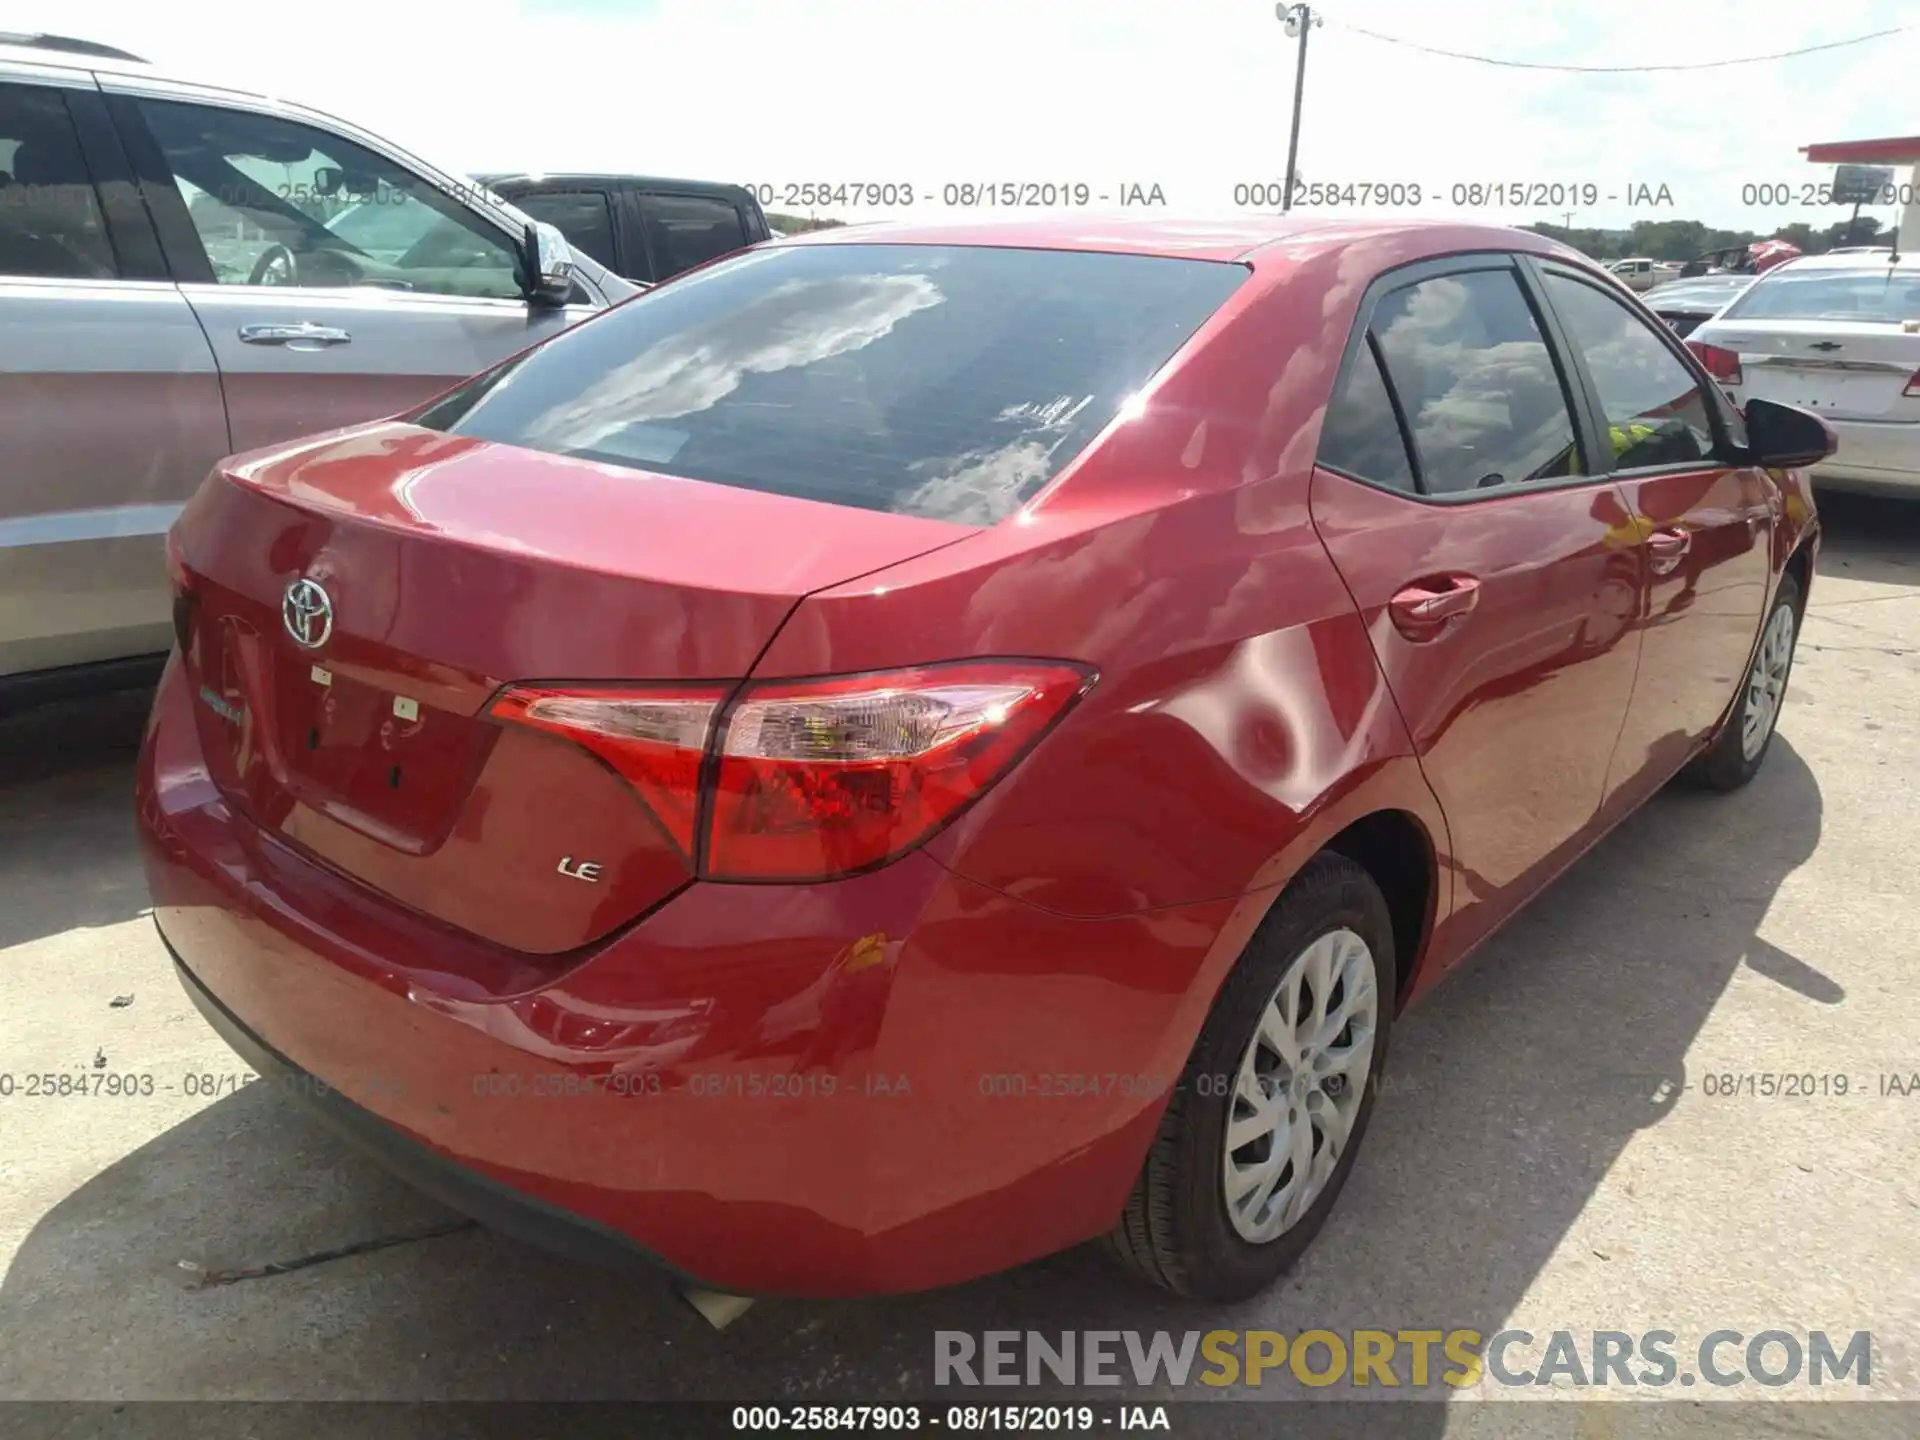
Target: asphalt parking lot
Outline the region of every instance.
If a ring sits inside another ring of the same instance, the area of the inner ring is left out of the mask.
[[[0,1397],[15,1399],[569,1399],[896,1400],[931,1395],[937,1329],[1499,1328],[1872,1331],[1872,1397],[1920,1399],[1920,1097],[1882,1094],[1882,1076],[1920,1073],[1915,912],[1920,881],[1920,505],[1824,496],[1827,537],[1779,739],[1758,781],[1732,798],[1672,792],[1626,823],[1403,1024],[1374,1128],[1340,1207],[1301,1268],[1276,1293],[1239,1307],[1187,1307],[1134,1286],[1083,1251],[947,1292],[861,1303],[765,1302],[717,1334],[663,1284],[582,1270],[469,1226],[404,1188],[261,1085],[212,1098],[185,1093],[184,1076],[241,1070],[180,993],[146,915],[127,792],[144,709],[140,697],[39,711],[0,725],[0,1072],[132,1070],[160,1078],[152,1097],[0,1098]],[[1718,1076],[1825,1076],[1811,1097],[1721,1096]],[[189,1269],[255,1270],[389,1239],[394,1243],[230,1283],[202,1284]],[[1455,1405],[1423,1433],[1490,1433],[1500,1407]],[[1836,1434],[1824,1406],[1779,1411],[1780,1433]],[[314,1416],[299,1434],[362,1434],[361,1421]],[[1746,1387],[1722,1394],[1747,1400],[1818,1393]]]

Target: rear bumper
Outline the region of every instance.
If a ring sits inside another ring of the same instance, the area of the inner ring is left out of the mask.
[[[1832,458],[1813,467],[1810,474],[1817,483],[1846,488],[1920,495],[1920,423],[1883,423],[1855,421],[1828,421],[1839,438],[1839,448]]]
[[[1869,467],[1828,462],[1815,467],[1809,473],[1818,488],[1863,493],[1920,497],[1920,471],[1879,470]]]
[[[670,1270],[669,1266],[619,1232],[540,1201],[459,1165],[421,1144],[280,1055],[226,1008],[192,973],[169,945],[178,980],[198,1010],[224,1042],[257,1073],[278,1083],[276,1090],[293,1098],[323,1123],[414,1187],[498,1231],[581,1262],[607,1268]]]
[[[1240,901],[1219,901],[1107,920],[1068,920],[955,876],[923,851],[874,873],[826,885],[741,887],[695,884],[586,954],[475,963],[473,938],[446,932],[293,851],[230,810],[208,777],[192,717],[193,696],[176,659],[162,680],[138,771],[139,825],[158,927],[208,1018],[252,1064],[291,1067],[332,1092],[322,1109],[414,1182],[484,1220],[570,1252],[660,1265],[715,1289],[751,1294],[851,1295],[926,1289],[1009,1267],[1103,1233],[1117,1217],[1212,994],[1233,958]]]

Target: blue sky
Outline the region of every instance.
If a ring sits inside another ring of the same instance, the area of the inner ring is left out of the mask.
[[[886,181],[916,189],[913,211],[843,211],[849,218],[938,214],[947,183],[1020,181],[1160,186],[1170,211],[1206,217],[1235,213],[1235,186],[1283,175],[1294,55],[1268,0],[491,0],[465,0],[457,9],[337,0],[295,24],[190,0],[158,8],[148,0],[22,0],[8,23],[110,40],[178,68],[323,106],[388,135],[449,169],[610,169],[772,183]],[[1481,0],[1471,8],[1410,0],[1330,0],[1311,42],[1300,167],[1308,181],[1420,184],[1425,214],[1449,213],[1454,184],[1544,182],[1597,187],[1598,202],[1575,208],[1575,225],[1624,225],[1638,218],[1692,218],[1762,230],[1797,219],[1826,224],[1846,212],[1743,203],[1744,185],[1817,183],[1831,173],[1806,164],[1797,148],[1811,141],[1920,132],[1920,13],[1896,0],[1680,0],[1664,5],[1543,7],[1534,0]],[[1694,74],[1587,76],[1495,69],[1388,46],[1354,32],[1355,25],[1420,42],[1521,60],[1620,65],[1721,59],[1817,44],[1911,21],[1915,31],[1819,56]],[[1564,206],[1476,212],[1509,223],[1564,219]],[[1672,207],[1628,208],[1624,198],[1638,185],[1670,190]]]

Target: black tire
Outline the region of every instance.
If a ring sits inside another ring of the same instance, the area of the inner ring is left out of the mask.
[[[1261,923],[1215,1001],[1117,1226],[1108,1236],[1107,1247],[1125,1267],[1150,1282],[1184,1297],[1223,1302],[1248,1298],[1275,1283],[1305,1252],[1337,1201],[1365,1135],[1387,1056],[1398,972],[1389,907],[1366,869],[1344,856],[1328,853],[1317,857],[1295,878]],[[1361,936],[1373,953],[1379,997],[1374,1054],[1346,1147],[1319,1196],[1295,1224],[1267,1243],[1250,1243],[1233,1228],[1221,1185],[1226,1125],[1233,1104],[1230,1085],[1199,1082],[1199,1078],[1235,1075],[1268,1003],[1292,962],[1318,937],[1343,927]]]
[[[1793,659],[1797,651],[1801,613],[1800,587],[1794,575],[1783,575],[1760,632],[1763,638],[1781,610],[1786,609],[1792,617],[1793,633],[1781,691],[1767,735],[1752,758],[1745,756],[1742,739],[1747,711],[1751,703],[1750,668],[1741,672],[1734,707],[1712,745],[1689,763],[1681,773],[1682,780],[1693,786],[1729,793],[1746,785],[1761,768],[1776,732],[1780,711],[1784,708]]]

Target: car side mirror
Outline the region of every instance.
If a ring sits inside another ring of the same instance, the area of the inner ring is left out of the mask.
[[[1811,466],[1834,455],[1839,445],[1837,433],[1819,417],[1799,408],[1755,397],[1747,402],[1744,413],[1750,463],[1766,469],[1797,468]]]
[[[559,230],[546,222],[529,221],[523,234],[519,262],[519,276],[522,289],[529,303],[540,308],[558,308],[565,305],[573,290],[574,261],[570,247]]]

